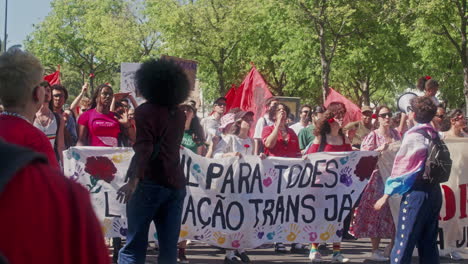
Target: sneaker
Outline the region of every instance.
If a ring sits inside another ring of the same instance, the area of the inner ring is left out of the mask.
[[[288,253],[288,252],[285,247],[283,243],[275,243],[275,252],[278,253],[285,254],[283,253]]]
[[[379,262],[383,261],[387,261],[390,259],[386,257],[380,252],[382,251],[377,250],[373,252],[370,258],[367,258],[370,260]]]
[[[314,251],[316,252],[310,252],[309,257],[309,259],[312,261],[309,263],[321,263],[323,261],[322,256],[318,251]]]
[[[296,254],[306,254],[310,252],[310,250],[305,246],[301,244],[297,243],[293,243],[291,246],[291,250],[290,248],[291,253]]]
[[[239,261],[236,257],[231,258],[225,257],[224,262],[224,264],[240,264],[243,262]]]
[[[332,263],[344,263],[349,262],[349,259],[344,257],[341,253],[339,253],[337,254],[332,257]]]
[[[236,256],[240,258],[240,260],[244,263],[250,263],[250,258],[248,256],[245,251],[240,252],[237,250],[236,249],[235,254]]]
[[[189,261],[186,256],[185,253],[185,249],[179,249],[178,258],[179,259],[178,263],[183,264],[188,264],[189,262]]]
[[[456,261],[464,259],[464,258],[460,253],[456,251],[453,251],[449,253],[448,252],[447,257],[448,257],[452,260],[455,260]]]
[[[343,236],[343,240],[357,240],[357,238],[349,233],[345,233]]]
[[[326,243],[321,243],[320,245],[319,243],[318,250],[320,250],[324,251],[328,250],[327,245]]]

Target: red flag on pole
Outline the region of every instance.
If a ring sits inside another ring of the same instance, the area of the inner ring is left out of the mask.
[[[355,104],[353,102],[334,90],[334,89],[330,88],[330,92],[326,99],[324,106],[327,107],[332,102],[340,102],[344,104],[346,108],[346,114],[343,121],[343,125],[345,125],[350,122],[361,120],[361,109]]]
[[[44,76],[44,80],[48,81],[51,84],[49,85],[59,84],[61,83],[60,78],[60,65],[59,65],[56,72],[53,73],[49,75]]]
[[[225,96],[226,100],[226,112],[227,112],[231,109],[240,106],[235,106],[234,103],[236,97],[237,87],[233,84],[232,83],[231,89],[227,92]]]
[[[232,108],[236,107],[240,107],[244,111],[252,111],[254,114],[254,124],[256,124],[256,121],[263,116],[265,110],[264,107],[265,101],[269,98],[273,96],[263,78],[252,63],[252,68],[251,70],[242,83],[235,91],[235,98],[232,103]],[[253,129],[250,130],[253,132]]]

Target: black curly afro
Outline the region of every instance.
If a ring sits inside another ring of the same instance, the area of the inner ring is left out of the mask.
[[[188,98],[190,91],[190,86],[187,77],[182,68],[170,60],[158,59],[151,59],[141,65],[140,69],[136,71],[135,80],[137,89],[148,102],[164,106],[174,106],[183,102]]]

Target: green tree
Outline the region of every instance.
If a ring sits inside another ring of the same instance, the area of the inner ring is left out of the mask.
[[[210,98],[220,95],[224,95],[228,88],[234,83],[239,83],[248,66],[242,59],[245,53],[240,47],[241,43],[249,32],[251,18],[255,16],[256,8],[260,7],[259,2],[242,0],[235,1],[225,0],[203,0],[193,1],[161,0],[161,1],[147,1],[147,12],[151,22],[159,27],[163,40],[163,53],[197,61],[200,67],[197,76],[206,87],[204,87],[205,97]]]
[[[442,97],[451,105],[455,107],[460,105],[464,102],[468,111],[468,63],[467,40],[467,0],[427,0],[423,1],[419,0],[407,0],[403,1],[395,1],[401,14],[402,32],[411,38],[410,45],[416,49],[421,58],[420,64],[415,67],[436,79],[441,80],[441,87]]]
[[[82,81],[87,79],[88,75],[92,74],[96,77],[90,79],[92,89],[95,81],[104,82],[111,81],[119,69],[121,62],[130,61],[139,61],[145,56],[149,55],[155,47],[156,40],[147,29],[147,24],[137,20],[138,16],[132,8],[131,3],[123,0],[103,0],[99,1],[89,0],[55,0],[51,3],[52,11],[40,24],[36,25],[35,29],[26,42],[26,48],[40,58],[44,65],[51,68],[59,64],[64,66],[64,72],[74,72],[68,76],[63,76],[64,78],[81,76]]]

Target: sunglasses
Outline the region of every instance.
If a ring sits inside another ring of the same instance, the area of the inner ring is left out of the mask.
[[[226,106],[226,103],[217,103],[214,105],[222,107]]]
[[[455,118],[452,119],[455,121],[459,121],[464,119],[463,115],[459,115]]]
[[[308,114],[310,112],[308,111],[302,111],[302,113]]]
[[[65,96],[62,94],[54,94],[53,97],[60,98]]]
[[[391,112],[387,113],[379,114],[378,116],[382,118],[387,118],[387,117],[391,118],[393,116]]]
[[[443,119],[445,115],[435,115],[435,117],[437,117],[441,119]]]

